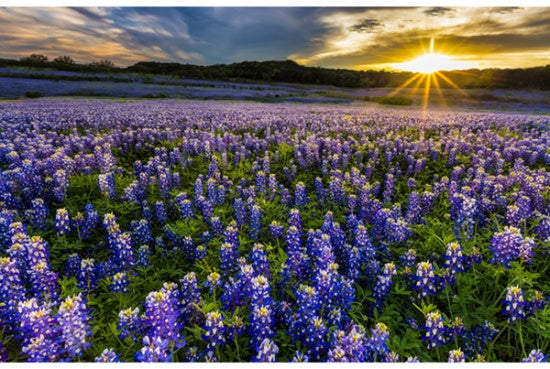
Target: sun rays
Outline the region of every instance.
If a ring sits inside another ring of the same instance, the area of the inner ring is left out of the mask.
[[[441,53],[434,52],[434,38],[430,38],[430,43],[429,52],[426,53],[410,61],[393,65],[399,69],[415,72],[413,76],[391,91],[387,96],[393,96],[401,92],[407,88],[411,89],[410,93],[415,96],[419,88],[423,89],[420,103],[423,109],[427,109],[429,104],[430,96],[432,89],[435,89],[441,100],[445,103],[445,98],[441,86],[442,82],[466,96],[467,95],[462,89],[447,76],[445,75],[443,71],[466,69],[474,67],[474,64],[469,62],[454,60],[448,55]]]

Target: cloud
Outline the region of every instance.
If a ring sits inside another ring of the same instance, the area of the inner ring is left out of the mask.
[[[454,9],[445,7],[434,7],[424,10],[424,14],[431,16],[444,16],[449,14],[453,14],[455,11]]]
[[[90,7],[86,8],[0,8],[0,57],[18,58],[37,52],[53,58],[59,55],[70,55],[80,63],[107,58],[119,65],[128,65],[140,60],[174,61],[201,64],[230,63],[245,60],[278,60],[290,58],[307,65],[345,68],[372,65],[381,65],[409,60],[428,50],[430,38],[435,38],[435,51],[463,58],[477,58],[481,61],[500,63],[509,55],[523,52],[526,66],[545,57],[545,49],[550,49],[550,8],[449,8],[443,7],[421,8],[315,8],[283,7],[273,8],[255,7],[131,8],[103,8]]]
[[[381,31],[384,26],[378,20],[370,18],[371,19],[364,19],[359,23],[356,24],[351,27],[350,26],[350,30],[354,32],[365,33],[370,33],[377,32]]]
[[[495,12],[499,14],[505,14],[517,12],[523,9],[520,7],[498,7],[500,8],[495,8]]]

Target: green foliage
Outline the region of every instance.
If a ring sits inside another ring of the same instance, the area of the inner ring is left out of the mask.
[[[41,92],[35,91],[26,91],[24,95],[25,97],[30,98],[39,98],[44,96]]]

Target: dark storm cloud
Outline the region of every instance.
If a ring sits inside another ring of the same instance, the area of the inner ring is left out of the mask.
[[[513,13],[521,10],[523,8],[519,7],[498,7],[500,8],[495,8],[495,12],[496,12],[500,14],[504,14]]]
[[[433,7],[428,9],[424,10],[424,14],[431,16],[443,16],[454,13],[455,11],[454,9],[445,7]]]
[[[350,30],[354,32],[365,33],[371,33],[378,32],[382,30],[383,26],[378,20],[374,19],[365,19],[361,21],[361,22],[350,27]]]

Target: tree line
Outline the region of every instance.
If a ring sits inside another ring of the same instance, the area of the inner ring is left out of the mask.
[[[106,59],[78,65],[70,56],[59,56],[52,60],[42,54],[33,54],[18,60],[0,59],[0,67],[31,67],[91,73],[96,72],[117,73],[135,73],[151,75],[166,75],[192,79],[267,82],[282,82],[327,85],[333,85],[339,87],[360,88],[397,87],[413,77],[415,73],[383,70],[353,70],[303,66],[291,60],[279,61],[247,61],[229,64],[218,64],[205,66],[189,64],[154,62],[140,62],[128,67],[118,67],[112,62]],[[464,89],[477,88],[507,88],[518,89],[527,88],[545,90],[550,90],[550,65],[540,67],[508,69],[473,69],[441,72],[457,86]],[[439,84],[442,88],[455,87],[444,79],[438,78]]]

